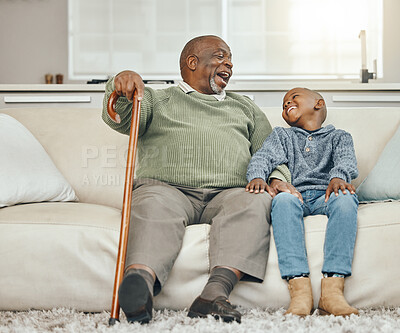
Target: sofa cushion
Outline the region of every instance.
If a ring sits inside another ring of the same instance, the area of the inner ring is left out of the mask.
[[[36,139],[24,126],[11,116],[4,114],[0,114],[0,154],[1,158],[0,169],[0,207],[9,206],[20,203],[48,201],[71,201],[78,200],[72,188],[56,167],[41,145]]]
[[[385,147],[376,164],[372,170],[357,189],[357,192],[360,202],[366,202],[387,201],[400,200],[400,126],[395,134]]]
[[[183,239],[182,248],[176,260],[162,291],[154,300],[154,308],[159,309],[166,308],[176,310],[187,308],[188,309],[193,301],[201,292],[207,282],[210,269],[209,264],[209,237],[210,225],[204,224],[197,224],[186,227],[186,231]]]
[[[0,261],[2,265],[0,272],[0,310],[51,309],[55,307],[69,307],[84,311],[97,311],[110,310],[121,215],[120,210],[98,205],[79,203],[37,203],[7,207],[0,210],[0,233],[2,237],[0,244]],[[357,307],[396,306],[400,305],[400,284],[392,283],[389,289],[386,284],[400,275],[397,255],[400,236],[400,201],[359,205],[358,228],[353,267],[353,276],[346,279],[345,294],[349,302]],[[208,258],[208,239],[209,225],[194,225],[187,228],[181,250],[162,292],[155,299],[155,308],[183,309],[188,308],[194,299],[201,291],[207,281],[209,269]],[[232,293],[231,302],[247,307],[255,306],[277,308],[288,305],[290,300],[286,284],[280,277],[274,240],[272,238],[265,280],[262,284],[241,281]],[[307,216],[305,222],[306,240],[315,305],[319,299],[324,237],[327,220],[326,216]]]
[[[121,210],[101,205],[74,202],[62,203],[57,202],[51,203],[46,202],[11,206],[0,209],[0,262],[2,266],[0,270],[0,310],[51,309],[55,307],[66,307],[84,311],[97,311],[110,310],[113,290],[121,217]],[[168,279],[161,293],[154,300],[156,308],[182,309],[190,306],[191,301],[199,294],[207,281],[209,268],[208,263],[208,236],[210,226],[202,224],[187,227],[182,246],[184,250],[180,252]]]
[[[329,124],[333,124],[336,128],[348,131],[353,137],[359,172],[359,176],[351,182],[356,188],[364,180],[373,168],[377,161],[385,146],[393,136],[400,124],[400,113],[398,107],[349,107],[333,108],[328,108],[328,113],[327,118],[323,126]],[[281,115],[281,109],[269,107],[263,109],[271,123],[272,127],[279,126],[287,126]]]
[[[110,309],[111,303],[121,216],[120,210],[100,205],[70,202],[66,203],[52,202],[17,205],[0,209],[0,260],[1,264],[0,275],[0,310],[51,309],[55,307],[68,307],[80,310],[100,311]]]
[[[62,174],[72,186],[80,201],[86,203],[102,204],[116,208],[122,208],[124,182],[125,178],[126,156],[129,137],[121,134],[108,127],[101,118],[101,108],[81,108],[61,105],[57,107],[27,107],[2,109],[1,112],[10,115],[26,127],[42,145]],[[44,118],[46,126],[42,126]]]

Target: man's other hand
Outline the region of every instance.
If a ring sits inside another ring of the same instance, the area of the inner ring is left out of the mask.
[[[270,187],[275,194],[275,195],[281,192],[284,192],[289,193],[297,197],[303,204],[303,199],[301,193],[297,191],[297,189],[291,184],[287,182],[285,182],[279,179],[273,178],[270,183]]]

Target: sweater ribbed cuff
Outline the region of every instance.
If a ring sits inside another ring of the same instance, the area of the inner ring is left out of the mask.
[[[330,177],[329,181],[330,181],[334,178],[339,178],[347,182],[350,182],[347,179],[346,175],[345,173],[337,172],[333,172],[335,173],[330,173]]]
[[[286,178],[284,176],[280,171],[275,169],[270,175],[268,178],[268,184],[270,184],[271,180],[276,178],[277,179],[278,179],[284,182],[287,182]]]
[[[248,182],[249,182],[254,179],[256,178],[260,178],[264,180],[265,181],[266,179],[265,174],[264,172],[260,173],[262,172],[250,172],[252,173],[247,173],[247,178]]]

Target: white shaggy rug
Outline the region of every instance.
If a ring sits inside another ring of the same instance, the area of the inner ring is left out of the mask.
[[[391,309],[383,308],[379,309],[361,309],[359,317],[353,315],[349,318],[320,316],[316,313],[303,319],[295,316],[283,316],[284,309],[275,310],[249,309],[240,309],[243,315],[241,324],[220,322],[210,317],[206,319],[192,319],[188,318],[185,311],[171,311],[167,310],[154,312],[153,320],[148,325],[128,324],[121,313],[121,323],[108,327],[109,312],[89,314],[67,309],[54,309],[50,311],[34,311],[22,312],[0,311],[0,333],[7,333],[88,332],[124,333],[131,332],[147,333],[162,332],[202,332],[219,332],[224,333],[239,332],[264,333],[268,332],[275,333],[287,332],[291,333],[312,332],[368,333],[383,332],[387,333],[400,332],[400,308]]]

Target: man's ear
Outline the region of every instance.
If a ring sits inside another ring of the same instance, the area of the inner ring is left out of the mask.
[[[325,102],[324,99],[318,99],[314,107],[314,109],[318,110],[324,107],[325,106]]]
[[[197,68],[198,61],[198,57],[195,55],[189,55],[186,59],[186,63],[188,68],[193,71]]]

